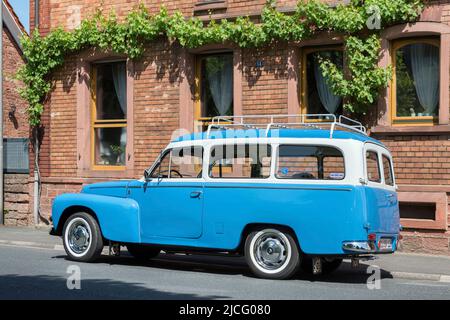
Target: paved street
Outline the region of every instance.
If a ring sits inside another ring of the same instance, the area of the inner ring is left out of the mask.
[[[435,281],[399,279],[395,278],[386,270],[382,271],[381,289],[368,290],[366,283],[368,276],[363,265],[359,270],[350,270],[348,263],[344,264],[338,272],[325,278],[314,278],[299,274],[296,279],[285,281],[273,281],[256,279],[251,276],[242,258],[198,256],[170,255],[161,254],[156,260],[143,264],[139,264],[125,252],[122,257],[104,257],[100,262],[93,264],[77,264],[81,271],[81,290],[68,290],[66,285],[67,277],[67,268],[75,263],[66,260],[64,250],[0,244],[0,299],[47,298],[74,299],[80,298],[133,299],[399,299],[450,299],[450,283]]]

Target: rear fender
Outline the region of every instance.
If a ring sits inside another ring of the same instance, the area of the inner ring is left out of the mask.
[[[100,226],[103,236],[107,239],[112,241],[138,243],[140,242],[139,217],[140,212],[138,203],[134,200],[129,198],[121,198],[99,195],[78,193],[80,194],[64,194],[55,198],[52,208],[52,217],[55,231],[59,228],[59,223],[63,221],[62,217],[70,208],[77,207],[85,207],[89,209],[95,214]]]

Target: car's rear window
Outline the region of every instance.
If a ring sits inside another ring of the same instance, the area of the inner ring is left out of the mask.
[[[376,151],[367,151],[366,154],[367,177],[368,180],[372,182],[381,183],[381,176],[379,164],[378,155]]]
[[[345,164],[344,157],[341,151],[336,148],[327,146],[295,145],[280,145],[278,153],[276,171],[276,177],[280,179],[322,180],[343,180],[345,177]]]
[[[385,155],[382,156],[383,163],[383,167],[385,184],[390,186],[394,186],[394,180],[392,167],[391,163],[392,163],[389,157]]]

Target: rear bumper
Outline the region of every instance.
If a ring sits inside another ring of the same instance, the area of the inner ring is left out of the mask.
[[[377,240],[349,241],[344,241],[342,245],[342,249],[345,253],[354,254],[378,254],[391,253],[395,252],[397,247],[398,235],[381,235],[377,235]],[[386,249],[382,249],[379,245],[381,239],[392,239],[392,248]]]
[[[370,241],[349,241],[347,242],[343,242],[342,248],[344,252],[355,253],[363,253],[361,254],[370,253],[375,253],[376,249],[371,246],[369,242]]]

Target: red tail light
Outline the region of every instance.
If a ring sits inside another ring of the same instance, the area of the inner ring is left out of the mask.
[[[371,241],[375,241],[376,239],[376,234],[373,233],[368,235],[368,240]]]

